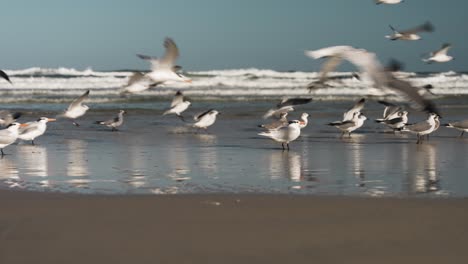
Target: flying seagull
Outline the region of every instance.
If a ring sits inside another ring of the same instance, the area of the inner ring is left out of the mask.
[[[384,68],[374,53],[368,51],[363,49],[359,49],[349,46],[334,46],[325,48],[317,50],[304,52],[306,55],[315,59],[326,58],[332,59],[336,57],[349,61],[369,76],[373,83],[374,87],[382,89],[389,88],[408,98],[411,101],[420,109],[424,111],[438,113],[435,104],[430,100],[422,96],[419,92],[421,88],[412,85],[406,81],[398,79],[392,73],[391,68],[396,68],[400,66],[395,62],[389,68]],[[330,72],[333,69],[329,69]]]
[[[73,120],[73,124],[76,126],[79,126],[79,124],[75,122],[75,118],[76,119],[84,115],[89,108],[87,105],[82,104],[84,100],[88,98],[90,91],[91,90],[87,90],[85,93],[73,101],[72,102],[67,109],[62,115],[59,115]]]
[[[422,38],[416,33],[425,32],[431,32],[435,31],[433,26],[430,22],[426,22],[426,23],[412,29],[407,30],[403,31],[397,31],[393,26],[389,25],[390,29],[394,32],[392,33],[394,34],[385,36],[387,38],[391,40],[406,40],[411,41],[415,40],[419,40]]]
[[[154,86],[158,85],[163,84],[169,81],[187,82],[191,83],[191,79],[177,72],[182,68],[174,64],[179,55],[179,50],[175,43],[171,38],[166,38],[164,41],[165,53],[162,58],[158,59],[158,58],[145,55],[137,54],[138,57],[151,63],[151,72],[144,74],[153,81]]]
[[[174,114],[178,116],[181,120],[185,121],[181,113],[185,111],[191,104],[191,102],[186,100],[183,95],[181,91],[177,91],[172,101],[169,109],[163,113],[163,115]]]
[[[375,0],[375,2],[377,5],[382,4],[398,4],[404,1],[405,0]]]
[[[423,61],[429,64],[433,62],[437,62],[442,63],[450,61],[454,59],[452,56],[447,55],[448,51],[451,47],[451,44],[445,43],[447,44],[443,44],[443,45],[440,49],[433,52],[429,53],[430,57],[423,59]]]

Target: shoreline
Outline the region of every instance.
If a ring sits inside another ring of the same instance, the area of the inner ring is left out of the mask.
[[[468,227],[467,198],[420,199],[416,198],[379,198],[269,194],[193,194],[171,195],[86,195],[0,190],[0,263],[7,263],[143,263],[238,263],[243,261],[259,263],[308,263],[312,262],[325,263],[461,263],[468,260],[468,254],[464,246],[468,241],[465,231]]]

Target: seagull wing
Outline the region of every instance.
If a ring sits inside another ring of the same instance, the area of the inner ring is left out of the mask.
[[[177,105],[178,104],[182,103],[184,101],[184,97],[182,93],[183,92],[178,91],[177,92],[173,98],[173,99],[170,106],[171,108]]]
[[[436,51],[432,52],[432,56],[441,55],[447,55],[448,51],[451,47],[451,44],[446,43],[444,44],[443,44],[442,48]]]
[[[429,21],[421,25],[411,29],[400,32],[401,34],[405,35],[414,34],[420,32],[432,32],[434,31],[434,27]]]
[[[297,105],[306,104],[312,101],[312,98],[289,98],[281,101],[277,106],[279,108],[281,108],[285,106],[290,106]]]
[[[164,55],[160,61],[161,66],[163,65],[173,69],[176,60],[179,56],[179,52],[178,48],[175,43],[171,38],[166,38],[164,42],[164,46],[166,50]]]
[[[0,70],[0,77],[4,78],[6,80],[10,83],[12,83],[10,80],[9,76],[8,76],[4,71]]]
[[[76,99],[69,105],[68,110],[69,110],[81,105],[83,101],[84,100],[89,97],[90,90],[87,90],[85,93]]]

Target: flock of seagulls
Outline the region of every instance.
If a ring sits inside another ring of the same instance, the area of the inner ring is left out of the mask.
[[[393,72],[401,70],[401,63],[393,61],[386,67],[378,60],[375,53],[350,46],[333,46],[314,50],[305,50],[305,55],[313,59],[324,59],[318,79],[308,85],[310,91],[330,86],[326,83],[332,78],[328,75],[337,68],[343,61],[347,61],[354,65],[360,70],[361,74],[353,73],[353,77],[385,93],[393,93],[403,96],[418,110],[428,112],[428,119],[412,124],[408,124],[408,112],[403,107],[384,101],[378,101],[385,106],[382,117],[374,120],[392,129],[394,133],[398,132],[409,132],[417,135],[417,144],[421,143],[424,136],[428,136],[440,127],[440,114],[436,106],[429,96],[432,86],[418,87],[407,81],[399,79]],[[165,50],[163,56],[159,58],[146,55],[136,54],[139,58],[149,62],[152,67],[148,73],[136,72],[129,78],[127,83],[120,91],[121,96],[127,96],[172,82],[185,82],[189,83],[193,81],[181,72],[182,67],[177,65],[176,61],[180,55],[177,45],[171,38],[166,38],[163,43]],[[274,118],[272,122],[259,125],[262,130],[258,135],[269,138],[281,144],[283,150],[289,150],[289,144],[300,137],[302,131],[308,124],[309,113],[302,113],[299,119],[287,120],[288,115],[299,105],[310,103],[312,98],[285,98],[263,115],[263,119]],[[3,148],[14,143],[18,139],[29,141],[34,145],[34,140],[45,133],[48,122],[57,121],[53,118],[42,117],[35,121],[22,124],[16,121],[22,114],[2,110],[0,114],[0,126],[6,126],[0,132],[0,145],[1,155],[4,155]],[[336,128],[341,131],[341,137],[352,133],[362,127],[368,118],[362,112],[366,101],[363,97],[349,109],[344,112],[342,120],[331,122],[327,124]],[[434,27],[429,21],[414,28],[407,30],[398,30],[389,24],[392,34],[385,37],[393,41],[401,40],[406,41],[422,40],[420,33],[429,33],[434,31]],[[90,95],[89,90],[73,101],[65,111],[56,117],[70,119],[76,127],[80,126],[76,120],[86,114],[89,108],[84,102]],[[190,107],[191,103],[179,90],[174,96],[169,108],[162,115],[176,115],[184,122],[188,123],[182,114]],[[189,125],[197,130],[205,130],[216,122],[217,116],[222,113],[214,109],[210,109],[194,116],[193,121]],[[451,61],[453,57],[447,54],[452,45],[445,43],[439,50],[429,53],[428,57],[421,59],[427,63],[443,63]],[[97,121],[94,123],[108,127],[113,131],[117,131],[124,121],[125,110],[120,110],[116,117],[103,121]],[[468,120],[444,124],[443,126],[456,129],[462,131],[461,136],[468,131]],[[404,0],[376,0],[375,4],[399,4]],[[6,73],[0,70],[0,77],[11,83],[10,79]]]

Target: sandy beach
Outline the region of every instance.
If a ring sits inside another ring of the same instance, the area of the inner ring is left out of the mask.
[[[463,263],[468,260],[467,244],[468,216],[466,199],[421,199],[325,197],[278,195],[251,195],[229,194],[200,195],[120,196],[71,195],[14,191],[0,191],[0,263],[221,263]]]

